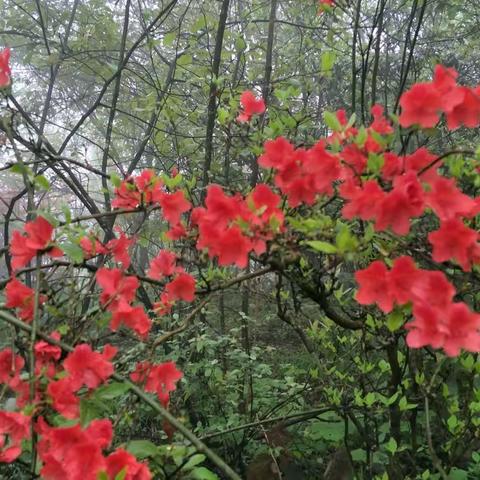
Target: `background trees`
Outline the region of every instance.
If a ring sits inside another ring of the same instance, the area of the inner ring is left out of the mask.
[[[81,224],[97,231],[102,242],[114,237],[114,222],[139,240],[133,251],[135,273],[144,274],[149,260],[164,244],[168,227],[163,219],[143,212],[128,216],[100,215],[111,210],[112,188],[123,177],[147,167],[167,174],[175,167],[183,176],[179,183],[199,205],[209,182],[222,184],[228,190],[246,192],[269,175],[256,166],[264,141],[282,135],[297,145],[309,146],[331,130],[323,111],[342,108],[365,124],[370,118],[370,106],[379,101],[388,114],[399,114],[399,97],[413,82],[429,79],[435,62],[456,67],[464,84],[478,84],[477,38],[479,7],[475,1],[339,1],[333,12],[318,15],[317,1],[277,1],[167,2],[100,2],[66,1],[2,2],[2,43],[12,47],[14,81],[11,94],[3,102],[3,243],[7,246],[13,229],[39,209],[63,220],[84,215],[93,217]],[[159,345],[152,356],[177,360],[186,376],[175,399],[175,411],[199,435],[220,452],[230,465],[241,471],[260,449],[287,448],[307,472],[307,478],[319,478],[336,447],[345,441],[359,478],[382,477],[387,470],[389,478],[418,477],[434,467],[425,431],[428,412],[431,417],[430,437],[442,465],[456,475],[477,475],[479,458],[472,454],[478,440],[478,366],[475,355],[463,355],[459,362],[447,361],[437,370],[436,355],[432,350],[410,351],[403,342],[402,318],[391,314],[386,323],[374,308],[361,309],[353,300],[353,271],[364,267],[382,251],[410,254],[427,269],[427,246],[415,235],[398,242],[387,235],[375,236],[361,225],[347,226],[340,219],[341,202],[335,199],[305,215],[299,214],[290,221],[302,239],[326,241],[331,247],[317,244],[317,251],[286,242],[274,269],[252,259],[246,281],[230,283],[230,277],[246,275],[231,268],[214,268],[192,254],[186,243],[180,251],[187,265],[190,261],[209,301],[191,317],[191,308],[181,306],[155,326],[159,339],[166,332],[177,332]],[[93,327],[107,322],[94,299],[90,271],[63,265],[48,276],[48,289],[57,307],[48,312],[72,344],[84,339],[101,346],[110,338]],[[158,446],[166,437],[151,411],[120,396],[119,409],[107,397],[83,404],[85,419],[105,412],[116,416],[124,441],[147,437]],[[441,126],[432,132],[405,131],[396,141],[397,152],[408,153],[423,145],[435,152],[476,150],[476,130],[449,131]],[[253,88],[267,102],[267,114],[246,125],[236,122],[240,92]],[[472,164],[453,154],[446,161],[448,171],[458,179],[465,192],[475,197],[479,179]],[[476,309],[476,273],[466,275],[449,265],[447,272],[464,299]],[[127,335],[121,339],[125,372],[142,355],[142,345]],[[155,451],[170,478],[188,476],[164,446]],[[159,289],[148,284],[138,291],[139,299],[148,310],[158,298]],[[274,444],[266,432],[281,421],[293,437]],[[81,260],[81,251],[73,236],[65,250],[75,262]],[[20,156],[29,170],[6,171]],[[194,452],[176,444],[179,459],[188,458]],[[9,255],[4,248],[3,278],[9,275]],[[427,222],[419,227],[423,233],[433,224]],[[427,396],[431,412],[424,411]],[[148,456],[148,446],[139,447]]]

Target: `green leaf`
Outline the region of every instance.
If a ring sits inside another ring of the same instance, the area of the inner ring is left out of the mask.
[[[327,242],[315,240],[313,241],[307,241],[306,243],[316,251],[317,251],[328,254],[332,254],[337,252],[337,247]]]
[[[104,412],[103,406],[96,401],[83,399],[80,402],[80,423],[83,425],[87,425],[93,420],[100,417]]]
[[[16,163],[10,167],[9,170],[10,172],[18,174],[25,175],[28,177],[33,177],[33,173],[31,169],[23,164],[21,163]]]
[[[184,54],[180,56],[177,61],[177,65],[182,66],[186,66],[191,64],[193,59],[192,55],[188,54]]]
[[[177,33],[174,31],[175,32],[171,32],[164,35],[163,39],[163,43],[165,46],[169,46],[173,44],[173,43],[177,37]]]
[[[368,157],[367,166],[368,166],[368,170],[373,173],[378,173],[383,166],[384,164],[384,159],[383,155],[376,154],[372,153],[370,153]]]
[[[192,469],[198,465],[199,464],[205,461],[206,457],[205,455],[201,454],[194,454],[183,467],[183,470],[187,471]]]
[[[245,49],[247,45],[243,37],[239,36],[238,36],[235,41],[235,48],[239,51],[241,51]]]
[[[391,437],[385,447],[386,447],[387,451],[388,451],[393,455],[395,454],[398,448],[398,445],[396,441],[393,437]]]
[[[146,440],[131,440],[127,445],[125,449],[140,459],[142,459],[156,455],[158,452],[158,447],[150,441]]]
[[[62,244],[61,243],[60,247],[69,258],[75,263],[82,263],[84,259],[83,252],[82,248],[77,244],[70,242],[66,242]]]
[[[331,51],[326,51],[322,53],[321,58],[321,67],[322,73],[329,75],[335,63],[336,57],[336,56],[335,52]]]
[[[123,395],[130,390],[130,386],[128,384],[119,382],[113,382],[109,384],[98,388],[95,392],[95,397],[102,400],[110,400],[118,397]]]
[[[348,251],[355,251],[358,246],[358,242],[356,238],[352,235],[347,225],[341,225],[338,233],[336,237],[336,245],[340,254]]]
[[[219,477],[214,473],[204,467],[198,467],[200,468],[195,468],[191,473],[190,478],[197,480],[219,480]]]
[[[332,130],[336,132],[342,131],[342,127],[337,117],[334,113],[327,111],[323,112],[323,117],[326,125]]]
[[[124,480],[126,476],[127,472],[127,467],[125,467],[116,475],[114,480]]]
[[[221,125],[225,125],[227,122],[229,116],[229,112],[226,109],[222,108],[218,108],[217,112],[218,118],[218,120]]]
[[[110,180],[112,184],[114,187],[118,187],[120,186],[122,181],[120,177],[116,174],[115,173],[111,173],[110,176]]]
[[[403,314],[401,310],[395,310],[389,314],[386,321],[387,327],[391,332],[395,332],[396,331],[403,325],[404,321]]]
[[[413,409],[417,407],[417,404],[412,404],[408,403],[407,398],[404,396],[400,399],[399,404],[400,411],[403,411]]]
[[[40,188],[44,190],[48,191],[50,187],[50,184],[47,178],[43,175],[38,175],[34,177],[34,183]]]

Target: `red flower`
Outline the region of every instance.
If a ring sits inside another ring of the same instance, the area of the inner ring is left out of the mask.
[[[123,269],[127,269],[130,265],[131,261],[128,250],[131,247],[135,240],[134,238],[128,238],[124,233],[120,231],[120,237],[110,240],[105,246],[106,251],[111,254],[112,254],[115,261],[122,263]]]
[[[174,301],[167,292],[163,292],[160,297],[160,302],[156,302],[153,306],[153,310],[155,314],[162,316],[168,314],[171,310],[174,304]]]
[[[35,354],[35,370],[37,375],[43,374],[50,378],[52,378],[56,373],[56,362],[61,358],[61,348],[55,345],[50,344],[43,339],[35,344],[34,350]],[[56,340],[60,340],[60,334],[57,332],[52,332],[51,337]]]
[[[7,284],[5,289],[6,295],[6,308],[19,308],[18,316],[23,320],[27,322],[31,322],[33,318],[34,310],[35,291],[22,283],[15,278],[12,278]],[[47,298],[45,295],[39,295],[39,305],[43,304]]]
[[[176,225],[180,223],[180,218],[182,214],[190,210],[192,206],[190,202],[188,202],[184,195],[183,191],[180,190],[173,193],[165,193],[160,196],[158,200],[162,208],[163,214],[167,221],[172,225]]]
[[[99,353],[92,350],[90,346],[86,344],[82,344],[75,347],[74,351],[68,355],[64,362],[64,367],[76,385],[80,386],[85,385],[89,388],[96,388],[102,383],[106,381],[114,372],[114,367],[110,361],[116,353],[117,349],[109,345],[105,345],[103,353]]]
[[[167,250],[163,250],[150,262],[150,267],[147,273],[148,276],[153,279],[160,280],[165,276],[171,276],[176,270],[176,254]]]
[[[461,349],[473,352],[480,352],[480,315],[471,311],[465,303],[452,303],[446,308],[439,309],[432,306],[427,302],[415,306],[413,312],[414,320],[405,326],[409,331],[406,341],[409,348],[419,348],[429,344],[434,348],[443,348],[445,352],[448,356],[456,356],[460,354]]]
[[[150,331],[152,323],[150,319],[141,306],[134,307],[125,303],[112,312],[112,319],[110,323],[110,329],[115,332],[122,323],[136,332],[139,337],[144,338],[147,336]]]
[[[23,440],[30,438],[30,427],[31,417],[19,413],[3,411],[0,411],[0,463],[10,463],[20,456],[21,452],[21,444]]]
[[[252,91],[246,91],[241,94],[240,103],[243,107],[243,111],[237,116],[237,122],[249,122],[252,116],[256,114],[260,114],[264,113],[265,109],[265,101],[261,98],[257,99]]]
[[[439,117],[443,107],[442,96],[432,83],[419,83],[412,86],[413,87],[401,96],[400,103],[402,110],[399,120],[401,126],[406,127],[417,124],[425,128],[431,128],[435,126],[439,120]]]
[[[386,313],[390,312],[393,309],[394,297],[387,287],[387,279],[388,271],[384,263],[378,260],[373,262],[365,269],[356,271],[355,274],[355,279],[359,285],[359,289],[356,296],[356,299],[360,304],[365,305],[376,303],[381,310]]]
[[[26,265],[39,253],[45,253],[52,257],[58,257],[63,255],[62,251],[52,243],[53,226],[46,220],[40,216],[33,221],[26,223],[24,228],[25,234],[21,235],[19,231],[15,230],[12,235],[12,239],[10,243],[10,252],[12,256],[12,268],[16,270]]]
[[[0,88],[3,88],[9,86],[11,82],[11,70],[9,65],[10,55],[10,49],[5,47],[0,53]]]
[[[457,128],[463,124],[468,127],[473,128],[477,127],[480,123],[480,87],[473,89],[465,87],[459,89],[462,93],[463,99],[461,103],[457,104],[451,111],[446,113],[448,129],[453,129]]]
[[[131,176],[125,179],[115,190],[115,197],[111,204],[115,208],[134,209],[140,206],[147,206],[158,201],[158,196],[162,194],[162,187],[163,183],[160,178],[156,177],[153,170],[148,169],[143,171],[136,177]]]
[[[4,384],[9,385],[13,390],[19,385],[20,381],[20,372],[23,367],[25,363],[22,357],[14,354],[10,348],[6,348],[0,351],[0,384]]]
[[[387,135],[393,133],[393,128],[388,120],[384,116],[384,107],[378,104],[372,105],[371,112],[373,117],[373,121],[370,126],[371,129],[378,133],[382,135]]]
[[[264,168],[273,168],[281,170],[284,169],[289,162],[289,159],[294,152],[294,146],[287,140],[283,137],[280,136],[273,140],[266,141],[264,145],[264,154],[259,157],[258,162],[259,165]]]
[[[421,215],[424,210],[424,193],[421,185],[415,172],[410,171],[405,174],[395,178],[393,185],[393,190],[387,193],[382,202],[378,206],[378,213],[376,219],[375,228],[378,232],[384,230],[390,226],[393,232],[399,235],[404,235],[408,234],[410,227],[410,219]]]
[[[433,78],[433,84],[442,97],[442,110],[446,113],[450,112],[458,105],[462,102],[464,94],[461,87],[458,87],[456,80],[458,76],[458,72],[452,68],[448,68],[442,65],[436,65]]]
[[[124,480],[150,480],[153,476],[145,464],[138,462],[134,456],[122,449],[119,448],[106,458],[106,470],[109,480],[115,480],[120,472],[125,472]]]
[[[79,245],[82,249],[84,254],[84,258],[88,259],[100,254],[106,254],[107,252],[106,248],[102,244],[98,239],[92,236],[85,236],[80,239]]]
[[[450,219],[441,223],[440,229],[429,234],[428,239],[433,247],[432,257],[434,261],[441,262],[453,259],[466,271],[470,271],[472,264],[479,255],[478,234],[476,231],[465,226],[463,222],[457,219]]]
[[[103,291],[100,297],[100,303],[105,306],[106,306],[109,311],[115,310],[119,304],[124,302],[129,303],[133,301],[139,284],[138,279],[133,276],[125,276],[120,269],[114,269],[100,268],[96,274],[96,279]]]
[[[169,361],[158,365],[153,365],[148,362],[141,362],[136,366],[136,370],[131,375],[132,382],[145,383],[145,391],[149,392],[156,393],[160,401],[165,407],[168,405],[170,392],[176,390],[176,383],[183,377],[183,373],[177,369],[173,361]]]
[[[113,208],[126,209],[134,209],[141,205],[142,201],[142,193],[138,191],[135,185],[129,178],[121,183],[119,187],[115,188],[115,197],[111,203]]]
[[[80,413],[79,407],[80,403],[79,399],[74,393],[79,390],[80,386],[74,377],[66,377],[56,381],[50,382],[47,388],[47,392],[52,400],[52,407],[63,416],[68,419],[75,419],[79,417]]]
[[[183,300],[188,302],[192,302],[195,297],[195,279],[190,274],[186,273],[179,273],[173,280],[166,285],[165,290],[169,297],[173,300]]]
[[[37,424],[37,431],[40,436],[38,447],[39,456],[43,464],[40,473],[44,479],[53,480],[97,480],[98,474],[106,469],[106,463],[101,450],[107,448],[111,443],[113,431],[110,420],[94,420],[85,430],[78,426],[53,428],[47,425],[41,417]]]
[[[363,220],[373,220],[377,215],[379,207],[385,199],[386,195],[375,180],[368,180],[360,187],[356,185],[352,180],[348,180],[340,186],[339,193],[344,199],[349,201],[344,206],[342,210],[342,216],[347,219],[351,219],[355,217],[359,217]]]
[[[187,232],[184,225],[182,223],[178,223],[178,224],[171,226],[169,230],[167,231],[165,235],[167,239],[172,240],[177,240],[186,236]]]
[[[476,202],[470,197],[461,192],[456,186],[456,180],[439,177],[436,181],[431,184],[431,191],[426,194],[426,203],[442,221],[454,218],[468,216],[476,209]]]

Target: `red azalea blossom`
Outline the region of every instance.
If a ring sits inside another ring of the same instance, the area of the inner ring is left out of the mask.
[[[169,230],[165,233],[166,238],[173,241],[174,240],[178,240],[186,236],[187,232],[185,227],[182,223],[178,223],[178,224],[171,226]]]
[[[142,306],[132,306],[124,303],[112,312],[112,318],[110,324],[111,331],[116,331],[122,323],[123,324],[135,331],[140,338],[146,338],[151,329],[152,321],[145,312]]]
[[[140,206],[147,206],[158,201],[158,197],[162,194],[162,189],[163,183],[159,177],[155,176],[154,170],[146,169],[136,176],[131,176],[122,181],[119,187],[115,188],[115,197],[112,202],[112,207],[123,209],[134,209]]]
[[[146,465],[137,461],[137,460],[133,455],[122,449],[118,448],[106,458],[106,470],[109,480],[115,480],[120,472],[125,472],[124,480],[150,480],[153,476]]]
[[[470,271],[472,263],[476,263],[479,254],[480,246],[478,243],[478,233],[474,230],[467,227],[462,221],[453,218],[442,222],[439,230],[432,232],[428,235],[428,239],[433,247],[432,257],[434,261],[439,262],[447,261],[451,259],[456,260],[463,270]]]
[[[456,180],[439,177],[436,181],[431,184],[431,190],[425,194],[426,203],[442,221],[454,218],[468,216],[476,210],[476,202],[470,197],[461,192],[456,186]]]
[[[396,177],[393,183],[393,190],[387,193],[382,202],[378,206],[378,211],[376,217],[375,230],[382,231],[389,227],[398,235],[407,235],[410,229],[410,218],[419,216],[423,213],[425,205],[423,189],[415,172],[410,171],[403,175]]]
[[[252,91],[246,91],[242,93],[240,99],[240,103],[244,110],[237,116],[237,121],[242,122],[249,122],[252,116],[256,114],[260,114],[264,113],[265,109],[265,101],[261,98],[257,99]]]
[[[52,257],[58,257],[63,255],[62,251],[52,243],[53,226],[46,220],[40,216],[33,221],[26,223],[24,229],[25,233],[23,236],[17,229],[13,232],[10,244],[10,252],[12,256],[12,268],[16,270],[26,265],[39,253],[45,253]]]
[[[10,463],[20,456],[21,452],[21,444],[23,440],[30,438],[30,427],[31,417],[15,412],[0,411],[0,463]]]
[[[25,363],[22,357],[14,354],[10,348],[6,348],[0,351],[0,384],[5,384],[9,386],[14,389],[19,385],[20,381],[20,372],[23,367]]]
[[[34,351],[35,355],[35,369],[37,376],[41,373],[45,374],[46,376],[50,378],[54,376],[56,372],[56,362],[61,358],[61,348],[55,345],[50,344],[43,340],[35,343]],[[58,332],[54,332],[49,336],[56,340],[60,340],[60,335]]]
[[[40,437],[38,444],[38,452],[43,465],[40,473],[45,480],[97,480],[100,472],[106,470],[106,461],[101,451],[110,445],[113,433],[111,422],[107,420],[93,420],[87,428],[83,429],[78,425],[57,428],[48,426],[41,417],[37,424],[37,432]]]
[[[112,311],[116,309],[121,302],[129,303],[133,301],[139,284],[138,279],[133,276],[125,276],[123,272],[119,269],[114,269],[100,268],[96,274],[96,279],[103,291],[100,297],[100,303],[105,306],[106,305],[108,310]]]
[[[176,254],[167,250],[163,250],[150,262],[150,267],[147,273],[149,277],[157,280],[161,280],[165,276],[171,276],[176,270]]]
[[[81,388],[75,378],[71,377],[66,377],[59,380],[50,382],[47,388],[47,393],[51,399],[53,408],[64,417],[68,419],[77,419],[80,415],[80,399],[74,394]]]
[[[162,316],[167,314],[170,313],[175,302],[174,301],[167,292],[162,292],[161,296],[160,297],[160,302],[156,302],[153,306],[153,310],[155,314]]]
[[[172,225],[178,225],[180,222],[180,218],[182,214],[188,212],[192,207],[190,203],[185,197],[184,192],[180,190],[173,193],[165,193],[160,196],[158,201],[162,209],[163,214],[167,221]]]
[[[134,244],[135,240],[134,238],[128,238],[124,233],[120,231],[120,237],[110,240],[105,246],[105,250],[112,255],[115,261],[122,263],[123,269],[127,269],[130,265],[131,261],[128,251],[130,247]]]
[[[10,57],[10,48],[4,48],[0,53],[0,88],[3,88],[9,86],[11,82],[11,70],[9,65]]]
[[[435,126],[439,120],[443,105],[442,96],[432,83],[419,83],[414,85],[411,89],[403,94],[400,100],[400,104],[402,111],[399,120],[401,126],[406,127],[417,124],[425,128],[431,128]]]
[[[99,353],[92,350],[90,346],[86,344],[82,344],[77,346],[67,357],[64,362],[64,368],[77,386],[85,385],[89,388],[96,388],[102,383],[106,381],[114,372],[114,367],[110,361],[116,353],[117,349],[109,345],[105,345],[103,353]]]
[[[379,261],[373,261],[366,269],[355,271],[355,278],[360,287],[356,296],[356,300],[361,304],[366,305],[376,303],[383,312],[388,313],[393,309],[394,297],[390,291],[386,287],[388,270],[383,262]]]
[[[7,284],[5,289],[6,297],[6,308],[18,308],[18,314],[19,318],[27,322],[31,322],[33,318],[35,299],[35,291],[22,283],[15,278],[12,278]],[[43,304],[48,298],[44,295],[39,295],[39,305]]]
[[[195,297],[195,279],[190,274],[186,273],[179,273],[173,280],[166,285],[165,290],[170,298],[173,300],[183,300],[187,302],[192,302]]]
[[[408,346],[412,348],[419,348],[429,344],[434,348],[443,348],[445,352],[448,356],[459,356],[461,349],[473,352],[480,352],[480,315],[471,311],[465,303],[452,303],[446,308],[439,309],[432,306],[426,302],[414,307],[413,314],[414,320],[405,326],[409,331],[406,341]]]
[[[176,390],[176,383],[183,377],[183,373],[177,369],[175,364],[172,360],[158,365],[154,365],[148,362],[141,362],[136,366],[136,370],[131,375],[132,382],[145,383],[145,391],[155,393],[157,393],[158,398],[165,407],[168,405],[170,392]]]
[[[97,238],[90,236],[85,236],[80,239],[79,244],[83,251],[84,257],[85,259],[89,259],[97,255],[102,254],[106,254],[107,252],[106,248],[102,244]]]

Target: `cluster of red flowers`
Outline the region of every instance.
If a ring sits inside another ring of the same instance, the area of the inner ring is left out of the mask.
[[[428,235],[434,262],[456,261],[466,272],[480,262],[479,234],[466,224],[480,213],[480,201],[462,193],[454,179],[439,174],[440,159],[423,147],[408,155],[397,155],[387,150],[393,127],[385,117],[381,105],[372,107],[372,122],[367,128],[357,129],[341,110],[331,117],[332,134],[309,148],[296,148],[283,137],[267,141],[258,165],[274,170],[274,183],[291,208],[315,204],[320,197],[338,195],[344,202],[342,216],[349,220],[356,218],[373,222],[376,231],[390,230],[399,235],[408,235],[412,220],[431,210],[438,219],[440,227]],[[147,467],[121,448],[106,456],[103,452],[111,446],[113,430],[109,420],[96,420],[84,429],[80,425],[52,427],[40,416],[46,404],[67,420],[79,419],[80,390],[92,391],[109,380],[115,370],[111,361],[117,349],[106,344],[101,354],[86,344],[77,345],[60,364],[61,348],[40,340],[34,346],[35,364],[34,393],[31,399],[30,384],[21,377],[25,361],[10,349],[0,350],[0,383],[15,393],[18,409],[30,405],[36,415],[0,411],[0,462],[13,462],[21,453],[21,442],[30,438],[30,424],[36,417],[35,429],[39,437],[38,451],[42,464],[41,475],[47,479],[95,479],[102,472],[111,480],[121,473],[126,480],[148,480],[152,475]],[[474,352],[480,351],[480,315],[471,311],[465,303],[453,301],[456,291],[443,272],[419,269],[410,256],[396,258],[390,269],[379,260],[354,275],[359,285],[356,301],[365,305],[376,304],[385,313],[411,304],[413,319],[406,324],[408,345],[413,348],[431,345],[454,357],[463,349]],[[220,266],[234,265],[245,269],[250,253],[265,254],[269,242],[285,229],[281,197],[265,184],[258,184],[247,196],[227,194],[219,185],[208,185],[205,206],[192,209],[190,234],[196,238],[196,248],[217,259]],[[448,128],[480,126],[480,87],[472,88],[456,85],[457,72],[438,65],[432,82],[416,84],[401,97],[400,125],[433,127],[445,113]],[[115,332],[123,323],[144,339],[150,332],[152,321],[141,306],[133,304],[139,284],[138,276],[126,274],[131,262],[129,249],[135,241],[120,231],[119,236],[103,244],[91,234],[79,239],[86,260],[100,254],[111,255],[121,268],[98,268],[95,278],[101,289],[99,304],[112,315],[110,326]],[[193,208],[182,190],[170,191],[152,170],[145,170],[138,175],[127,178],[115,189],[114,208],[131,210],[150,206],[159,207],[170,228],[167,237],[173,240],[185,237],[188,231],[181,217]],[[165,282],[164,291],[153,309],[160,314],[168,313],[176,301],[192,302],[195,297],[195,278],[180,265],[174,252],[162,249],[151,262],[148,271],[150,279]],[[63,255],[53,239],[54,227],[42,216],[25,225],[23,233],[15,229],[10,244],[12,269],[16,273],[38,255],[57,257]],[[156,395],[165,409],[182,375],[173,362],[154,364],[146,361],[138,363],[130,379]],[[15,308],[22,321],[31,322],[35,308],[35,291],[14,277],[6,285],[6,307]],[[247,123],[252,117],[265,111],[265,102],[247,90],[241,97],[242,111],[236,119]],[[10,84],[9,53],[8,48],[0,53],[0,87]],[[46,301],[45,295],[38,295],[38,307]],[[333,5],[333,0],[321,0],[323,4]],[[58,341],[59,333],[51,335]]]
[[[118,238],[113,238],[104,245],[94,236],[89,235],[85,236],[80,239],[80,247],[82,248],[85,260],[100,254],[107,255],[111,255],[115,261],[121,263],[123,268],[126,269],[130,266],[131,261],[129,253],[130,247],[134,244],[135,240],[134,238],[129,238],[118,228],[119,236]]]
[[[253,251],[257,254],[263,254],[266,249],[266,241],[282,230],[284,218],[283,213],[278,207],[282,201],[266,184],[260,184],[245,198],[240,195],[228,196],[219,185],[210,185],[208,188],[204,207],[197,207],[192,211],[191,222],[198,227],[197,249],[201,250],[206,249],[211,258],[217,257],[220,266],[234,264],[241,268],[247,267],[249,253]]]
[[[40,216],[33,221],[25,223],[23,235],[18,229],[13,231],[9,249],[11,257],[11,265],[14,272],[29,264],[34,257],[45,254],[51,257],[58,257],[63,255],[62,250],[57,247],[52,239],[54,228],[47,220]],[[18,316],[23,320],[27,322],[31,322],[33,318],[35,293],[33,289],[24,284],[13,276],[6,286],[6,307],[18,309]],[[48,298],[44,295],[39,295],[38,303],[40,307]]]
[[[261,98],[257,99],[252,91],[246,91],[242,93],[240,99],[240,103],[243,109],[241,113],[237,117],[237,121],[242,123],[250,121],[253,115],[257,115],[261,114],[265,112],[265,101]]]
[[[139,282],[136,276],[128,276],[120,269],[115,268],[111,269],[103,267],[98,270],[96,274],[96,278],[97,282],[102,289],[102,293],[100,297],[100,303],[107,310],[112,313],[110,328],[115,332],[122,323],[134,330],[140,337],[145,338],[149,333],[151,326],[151,320],[141,306],[132,306],[132,303],[135,298],[136,292],[139,286]]]
[[[52,236],[54,229],[52,225],[44,218],[40,216],[34,220],[25,224],[23,234],[17,230],[13,231],[10,243],[10,249],[12,269],[15,271],[22,267],[26,266],[37,254],[45,254],[51,257],[61,257],[63,253],[55,244],[52,240]]]
[[[366,305],[376,303],[383,312],[390,313],[395,305],[401,306],[409,303],[413,304],[413,321],[405,325],[409,332],[407,336],[407,343],[410,347],[415,348],[431,345],[435,348],[443,348],[448,356],[457,356],[462,348],[469,351],[476,352],[480,351],[480,315],[471,311],[464,302],[454,303],[455,288],[448,280],[443,272],[418,269],[411,257],[405,256],[395,260],[390,271],[382,261],[374,261],[368,268],[355,272],[355,277],[360,287],[356,297],[358,303]]]
[[[414,84],[411,89],[403,94],[400,101],[402,112],[400,116],[400,124],[405,128],[415,124],[425,128],[432,128],[438,123],[441,113],[445,114],[448,128],[455,129],[462,125],[472,128],[480,126],[480,86],[473,88],[458,85],[456,81],[459,74],[452,68],[447,68],[441,65],[436,65],[433,81]]]
[[[166,409],[169,403],[170,393],[176,389],[176,383],[183,377],[183,373],[176,368],[175,363],[171,361],[156,365],[155,365],[148,361],[144,361],[138,363],[134,372],[132,372],[130,376],[131,380],[144,386],[145,391],[153,393],[156,393],[159,400]]]
[[[41,416],[37,421],[35,430],[40,437],[38,444],[38,453],[43,465],[40,473],[45,480],[97,480],[101,472],[105,473],[108,480],[117,480],[119,473],[124,480],[150,480],[153,476],[146,465],[137,461],[135,457],[121,448],[117,449],[106,457],[102,451],[110,447],[113,436],[113,430],[111,422],[105,419],[93,420],[85,429],[77,424],[72,426],[64,427],[50,427]]]
[[[152,170],[148,169],[143,171],[137,176],[132,176],[121,182],[120,186],[115,189],[115,197],[112,203],[113,208],[132,209],[154,205],[159,205],[162,209],[163,216],[170,223],[170,229],[166,236],[173,240],[181,238],[185,235],[185,228],[181,221],[181,215],[191,210],[191,204],[185,197],[184,192],[180,190],[173,192],[167,192],[164,187],[163,182]]]
[[[163,293],[161,294],[160,301],[154,304],[154,310],[157,314],[162,315],[169,313],[177,300],[182,300],[188,302],[192,302],[195,297],[195,281],[194,277],[186,272],[183,267],[177,265],[177,257],[175,253],[167,250],[161,250],[158,254],[150,263],[150,267],[147,273],[150,278],[157,280],[161,280],[167,277],[172,278],[165,286]]]

